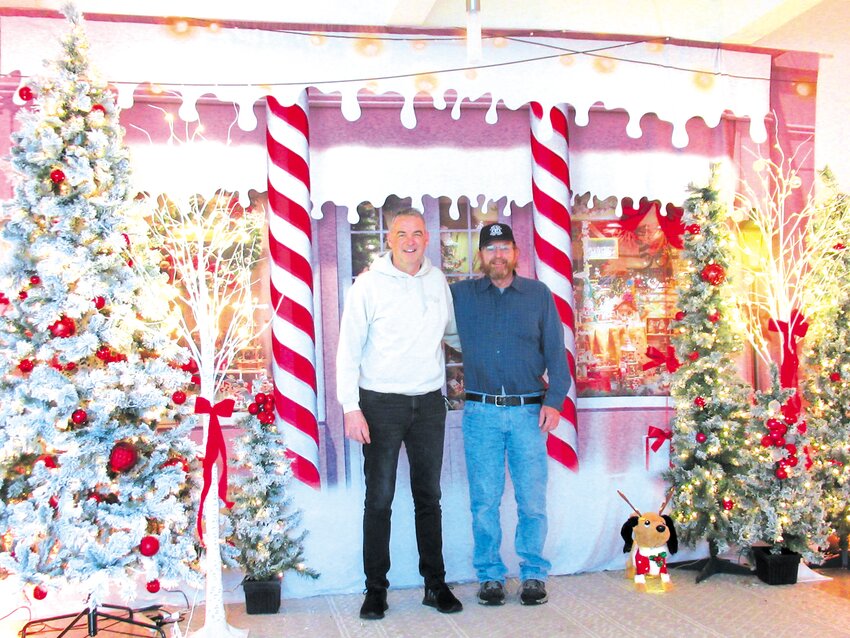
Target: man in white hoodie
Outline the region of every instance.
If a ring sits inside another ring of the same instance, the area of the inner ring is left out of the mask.
[[[423,603],[445,613],[461,612],[462,606],[445,582],[445,570],[442,553],[441,492],[440,484],[445,428],[446,405],[441,389],[445,378],[443,340],[455,347],[459,346],[451,297],[444,274],[432,265],[424,253],[429,237],[422,214],[413,208],[397,212],[391,223],[387,241],[391,252],[376,260],[369,270],[358,277],[347,294],[341,324],[337,363],[338,398],[343,407],[345,435],[363,446],[366,491],[363,524],[363,556],[366,592],[359,616],[365,619],[381,619],[387,609],[387,576],[390,566],[390,522],[400,447],[404,443],[409,462],[420,570],[426,588]]]

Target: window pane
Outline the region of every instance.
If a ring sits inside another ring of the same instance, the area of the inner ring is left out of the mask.
[[[381,251],[381,236],[377,233],[352,233],[351,239],[352,257],[352,274],[354,277],[368,270],[373,260],[378,256]]]
[[[662,382],[659,367],[643,371],[647,348],[652,346],[664,351],[668,345],[671,319],[675,311],[675,274],[680,267],[679,251],[672,247],[660,223],[657,204],[643,200],[635,209],[630,202],[624,201],[622,217],[616,215],[616,199],[596,200],[591,208],[580,197],[573,210],[573,238],[574,274],[577,314],[577,388],[579,396],[667,395],[670,389]]]
[[[372,230],[377,231],[379,227],[379,210],[375,208],[370,202],[362,202],[357,208],[357,212],[359,216],[359,221],[351,227],[353,231],[363,231]]]
[[[469,267],[470,245],[469,234],[467,230],[460,232],[440,232],[442,269],[446,275],[459,274],[468,274],[470,271]]]

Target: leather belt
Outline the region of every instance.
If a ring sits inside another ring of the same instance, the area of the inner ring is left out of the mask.
[[[543,404],[543,395],[530,396],[510,395],[493,395],[470,392],[465,392],[465,399],[468,401],[478,402],[495,405],[501,407],[514,407],[532,404]]]

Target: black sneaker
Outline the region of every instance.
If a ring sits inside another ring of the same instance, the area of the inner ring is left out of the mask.
[[[360,619],[372,620],[383,619],[384,613],[388,608],[387,601],[387,593],[385,589],[367,589],[364,600],[360,610]]]
[[[425,587],[424,596],[422,603],[424,605],[436,608],[440,613],[454,613],[462,611],[463,607],[460,601],[454,595],[448,585],[441,583],[433,587]]]
[[[505,593],[503,584],[498,581],[492,580],[481,583],[478,593],[478,602],[483,605],[490,606],[497,606],[505,604]]]
[[[537,605],[546,603],[548,600],[548,596],[544,582],[537,579],[528,579],[523,581],[520,596],[520,602],[524,605]]]

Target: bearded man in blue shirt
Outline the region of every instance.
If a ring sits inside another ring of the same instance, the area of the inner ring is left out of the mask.
[[[557,426],[570,382],[565,350],[563,330],[551,293],[544,283],[516,275],[519,254],[510,225],[498,223],[484,226],[480,231],[479,256],[483,277],[450,285],[462,351],[466,390],[463,423],[463,432],[472,517],[474,545],[473,563],[480,585],[477,599],[483,605],[502,605],[505,601],[505,578],[508,571],[500,555],[501,537],[500,506],[504,491],[506,458],[515,493],[518,518],[514,545],[520,560],[520,603],[534,606],[548,601],[545,583],[552,564],[542,556],[547,532],[546,496],[548,473],[546,438]]]

